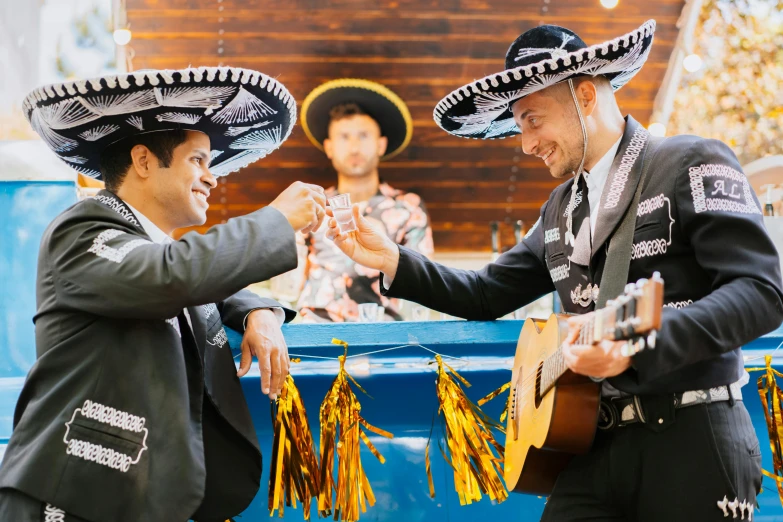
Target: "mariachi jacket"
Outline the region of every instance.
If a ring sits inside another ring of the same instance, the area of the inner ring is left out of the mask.
[[[783,294],[778,254],[764,227],[760,205],[730,148],[718,141],[683,135],[663,139],[652,157],[638,206],[628,280],[633,282],[659,271],[664,281],[665,307],[655,349],[645,349],[633,357],[631,369],[607,381],[613,386],[628,393],[669,393],[720,386],[736,382],[744,372],[740,346],[780,326],[783,319]],[[650,134],[630,116],[601,197],[588,267],[571,262],[572,249],[564,240],[573,179],[556,188],[541,209],[540,217],[521,243],[478,272],[453,269],[434,263],[401,246],[399,268],[386,295],[411,300],[454,316],[486,321],[505,315],[552,291],[557,291],[566,313],[579,314],[593,311],[598,294],[608,243],[630,204],[637,188]],[[577,197],[574,204],[588,205],[588,201]]]
[[[243,320],[252,309],[280,306],[274,301],[260,298],[242,288],[295,268],[297,263],[294,232],[283,214],[269,207],[213,227],[204,235],[191,233],[167,245],[152,243],[131,210],[111,192],[103,191],[95,197],[78,202],[55,219],[44,233],[39,256],[35,323],[37,359],[28,376],[15,410],[14,429],[0,469],[0,488],[12,488],[89,521],[185,521],[199,509],[205,519],[218,515],[224,519],[242,511],[255,496],[260,482],[262,455],[222,324],[244,332]],[[211,506],[201,506],[206,494]],[[192,329],[182,310],[187,308]],[[221,455],[231,460],[228,470]]]

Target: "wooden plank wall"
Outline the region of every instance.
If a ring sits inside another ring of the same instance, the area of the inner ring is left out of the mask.
[[[440,98],[465,83],[503,69],[503,58],[510,43],[522,32],[540,24],[554,24],[572,28],[590,45],[618,36],[653,18],[657,21],[656,41],[647,64],[632,82],[618,93],[621,109],[646,125],[677,34],[676,23],[684,0],[622,0],[614,10],[605,10],[597,0],[127,0],[133,69],[217,65],[228,65],[257,69],[282,81],[300,103],[311,89],[325,81],[340,77],[359,77],[381,82],[397,92],[409,105],[415,124],[413,140],[407,151],[381,166],[381,176],[393,186],[419,193],[427,204],[433,223],[437,251],[485,251],[490,249],[489,222],[500,221],[503,247],[513,244],[512,223],[519,219],[531,227],[551,189],[557,186],[540,160],[523,155],[517,139],[481,141],[453,137],[437,128],[431,112]],[[208,225],[257,209],[270,201],[295,179],[330,186],[337,180],[328,160],[308,142],[299,125],[281,149],[251,167],[225,178],[211,201]]]

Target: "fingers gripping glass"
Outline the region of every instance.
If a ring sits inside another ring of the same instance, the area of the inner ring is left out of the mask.
[[[353,217],[350,198],[350,194],[342,194],[329,199],[329,204],[332,209],[334,217],[336,221],[341,234],[348,233],[357,230],[356,224]]]

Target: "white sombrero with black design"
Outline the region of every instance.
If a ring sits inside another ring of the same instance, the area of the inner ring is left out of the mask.
[[[452,92],[439,102],[434,111],[434,119],[442,129],[456,136],[479,139],[497,139],[520,133],[510,110],[511,104],[523,97],[574,77],[585,75],[606,77],[616,91],[626,84],[642,67],[650,54],[656,22],[650,19],[637,29],[610,41],[588,47],[578,35],[567,29],[551,25],[544,25],[528,30],[515,40],[507,51],[504,70],[468,84]]]
[[[106,147],[123,139],[143,133],[177,129],[199,131],[209,135],[211,143],[211,170],[214,175],[221,176],[234,172],[267,155],[279,147],[289,136],[296,122],[296,101],[282,84],[262,73],[247,69],[224,67],[201,67],[178,70],[146,70],[132,73],[50,85],[34,90],[24,101],[25,114],[36,132],[61,159],[81,173],[100,179],[99,162],[101,153]]]

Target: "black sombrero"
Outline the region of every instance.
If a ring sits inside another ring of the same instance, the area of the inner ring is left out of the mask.
[[[51,85],[35,89],[24,101],[24,111],[33,128],[59,157],[77,171],[100,180],[99,163],[101,152],[108,146],[130,136],[151,132],[178,129],[201,131],[210,137],[212,159],[210,169],[216,176],[222,176],[238,170],[274,151],[288,138],[296,120],[296,102],[282,84],[260,72],[232,67],[202,67],[179,70],[148,70],[125,74]]]
[[[381,129],[381,134],[388,139],[387,153],[381,159],[386,160],[402,152],[410,142],[413,130],[412,118],[406,105],[400,97],[384,86],[367,80],[346,78],[330,81],[321,85],[312,91],[303,102],[301,110],[301,123],[306,135],[315,146],[323,151],[323,142],[328,136],[329,114],[332,108],[341,103],[355,103],[378,123]]]
[[[434,119],[439,126],[449,133],[461,137],[481,139],[503,138],[520,133],[510,111],[511,104],[523,97],[574,77],[584,75],[602,75],[609,79],[615,92],[627,83],[641,68],[649,56],[656,22],[650,19],[636,30],[602,44],[587,46],[580,37],[568,29],[551,25],[544,25],[526,31],[513,42],[506,54],[504,70],[468,84],[452,92],[439,102],[434,111]]]

